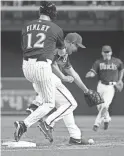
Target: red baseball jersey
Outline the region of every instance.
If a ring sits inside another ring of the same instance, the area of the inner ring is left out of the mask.
[[[119,71],[123,69],[124,67],[124,65],[120,59],[113,57],[112,56],[111,60],[107,60],[101,59],[97,60],[93,65],[91,71],[95,72],[94,73],[98,75],[98,79],[104,82],[116,82],[118,81]]]
[[[53,60],[54,56],[54,51],[56,47],[60,49],[63,49],[64,47],[64,38],[63,31],[59,26],[54,23],[50,21],[42,20],[38,19],[30,22],[26,24],[22,30],[22,47],[24,56],[31,57],[31,56],[41,54],[42,57],[48,59]]]
[[[54,57],[53,62],[55,62],[56,61],[61,71],[64,71],[62,70],[67,69],[71,67],[72,66],[69,59],[69,55],[67,54],[63,56],[59,56],[59,54],[56,54]]]

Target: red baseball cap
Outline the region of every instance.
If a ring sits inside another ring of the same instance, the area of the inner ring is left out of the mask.
[[[104,45],[102,48],[102,52],[111,52],[112,50],[111,46],[107,45]]]
[[[66,40],[72,43],[76,44],[80,47],[82,48],[86,48],[82,43],[82,37],[77,33],[68,33],[65,38],[65,40]]]

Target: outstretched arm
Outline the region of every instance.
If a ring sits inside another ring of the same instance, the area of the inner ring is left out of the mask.
[[[98,72],[99,68],[99,60],[95,61],[95,62],[90,70],[86,75],[85,77],[87,78],[91,77],[91,78],[96,76]]]
[[[65,69],[65,71],[66,73],[74,78],[74,81],[78,87],[84,91],[85,93],[89,91],[89,90],[85,85],[81,79],[79,75],[73,68],[74,67],[69,67],[71,68]]]

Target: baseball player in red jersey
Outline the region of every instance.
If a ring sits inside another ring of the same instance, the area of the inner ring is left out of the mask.
[[[62,50],[60,52],[61,54],[67,51],[63,48],[65,47],[64,43],[63,32],[61,28],[51,21],[56,17],[57,12],[56,11],[56,7],[52,2],[42,1],[41,4],[39,11],[40,16],[39,19],[31,21],[24,26],[22,30],[22,39],[23,59],[23,63],[22,67],[25,78],[33,84],[35,84],[34,90],[35,88],[35,90],[43,100],[41,105],[31,114],[23,121],[16,121],[14,124],[16,128],[14,135],[16,142],[17,140],[18,142],[22,135],[27,129],[29,127],[50,112],[55,106],[55,89],[54,82],[52,78],[52,71],[51,66],[54,56],[54,51],[56,47]]]
[[[113,99],[115,92],[115,87],[116,83],[118,83],[122,82],[122,80],[124,73],[124,66],[121,60],[117,58],[113,57],[112,56],[112,50],[110,46],[106,45],[102,47],[102,58],[96,61],[93,65],[91,69],[86,75],[87,79],[89,77],[94,77],[96,74],[98,77],[98,82],[97,91],[100,93],[103,98],[105,102],[104,103],[97,106],[98,112],[98,114],[96,118],[95,123],[92,130],[97,131],[99,127],[103,120],[104,124],[104,130],[108,129],[109,122],[111,121],[111,118],[108,111],[110,105]]]
[[[84,144],[88,144],[88,141],[83,138],[82,140],[81,136],[81,132],[80,130],[75,123],[73,112],[76,108],[77,107],[77,103],[76,101],[68,89],[62,84],[61,80],[66,82],[70,82],[70,84],[73,80],[78,86],[80,88],[85,92],[88,92],[88,90],[86,86],[85,86],[77,73],[73,68],[69,60],[69,56],[67,56],[73,53],[71,52],[76,52],[79,46],[83,48],[85,48],[82,44],[82,39],[80,35],[76,33],[69,33],[65,38],[65,44],[67,53],[63,56],[62,57],[59,53],[59,51],[57,48],[56,52],[52,66],[53,68],[53,72],[56,74],[53,74],[53,78],[55,83],[55,95],[56,107],[56,111],[55,111],[45,119],[45,122],[40,122],[39,126],[41,130],[50,141],[51,143],[53,140],[51,130],[55,124],[55,123],[61,119],[63,119],[66,126],[69,132],[70,136],[69,144],[75,144],[79,145]],[[28,109],[29,112],[29,110],[32,111],[34,107],[35,109],[39,106],[39,102],[42,102],[42,98],[41,100],[37,95],[37,97],[33,103]],[[66,76],[63,74],[63,70],[68,75],[70,76]]]

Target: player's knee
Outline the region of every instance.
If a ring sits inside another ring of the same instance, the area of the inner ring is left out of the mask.
[[[108,107],[105,103],[102,107],[102,110],[108,110]]]
[[[73,103],[72,101],[72,107],[74,111],[77,107],[77,102],[75,100]]]
[[[72,105],[72,110],[74,111],[77,107],[78,106]]]
[[[26,109],[27,114],[29,115],[33,112],[38,108],[38,106],[32,103],[33,104],[28,105],[30,106]]]
[[[51,110],[55,108],[55,103],[47,103],[48,106]]]

